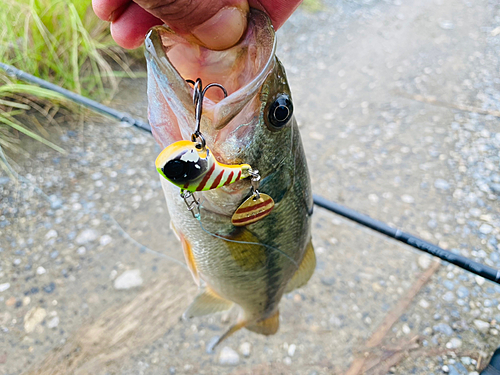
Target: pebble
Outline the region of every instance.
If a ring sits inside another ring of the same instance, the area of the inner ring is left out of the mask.
[[[330,286],[334,285],[336,280],[335,277],[321,277],[321,283],[326,286]]]
[[[221,350],[218,361],[220,365],[230,366],[234,366],[239,364],[240,359],[238,353],[229,347],[226,346]]]
[[[3,283],[1,284],[0,285],[0,292],[3,292],[9,289],[10,287],[10,283]]]
[[[119,276],[114,280],[114,288],[120,290],[128,289],[140,286],[144,282],[140,275],[140,271],[138,268],[134,270],[130,270],[126,271]]]
[[[56,328],[59,324],[59,318],[58,316],[54,316],[47,324],[47,327],[50,329]]]
[[[479,331],[480,331],[484,333],[488,332],[489,328],[490,328],[490,324],[487,322],[480,320],[477,319],[473,322]]]
[[[435,188],[441,190],[448,190],[450,187],[449,183],[446,181],[442,179],[437,179],[436,181],[435,179],[434,186]]]
[[[485,283],[485,279],[483,277],[479,276],[475,276],[474,278],[476,282],[479,286],[481,286]]]
[[[27,333],[30,333],[34,331],[37,325],[41,323],[45,318],[47,314],[45,310],[45,309],[38,307],[34,307],[28,311],[24,317],[24,328]]]
[[[75,240],[78,245],[83,245],[96,240],[98,236],[98,234],[95,230],[91,229],[86,229],[81,232],[78,235]]]
[[[41,275],[46,273],[46,269],[44,267],[40,266],[39,266],[36,271],[37,275]]]
[[[106,234],[106,235],[101,236],[99,240],[99,244],[102,246],[105,246],[112,242],[112,237]]]
[[[443,20],[439,22],[439,26],[444,30],[451,30],[455,27],[452,21],[448,20]]]
[[[420,306],[425,309],[429,308],[430,306],[429,302],[424,299],[421,299],[419,303]]]
[[[248,342],[243,342],[239,347],[239,352],[245,357],[249,357],[251,353],[252,345]]]
[[[462,346],[462,340],[461,340],[458,338],[453,338],[446,344],[446,348],[451,349],[456,349]]]
[[[44,293],[45,292],[49,294],[53,292],[55,290],[56,286],[54,282],[52,282],[47,285],[43,286]]]
[[[443,300],[447,302],[452,302],[455,298],[454,292],[448,291],[442,297]]]
[[[418,264],[420,268],[424,270],[429,268],[429,267],[431,263],[431,258],[429,255],[423,254],[419,256],[418,260]]]
[[[410,327],[406,324],[405,323],[402,327],[402,330],[404,334],[409,334],[411,331]]]
[[[487,224],[482,224],[479,229],[480,233],[485,234],[490,234],[492,232],[493,228],[491,225]]]
[[[288,354],[289,357],[293,357],[295,353],[296,349],[296,345],[295,344],[291,344],[290,346],[289,344],[288,351],[287,350]]]
[[[448,374],[451,375],[467,375],[468,373],[469,372],[465,372],[459,371],[458,370],[456,366],[457,365],[449,365],[449,369]]]
[[[439,332],[444,334],[448,336],[451,336],[453,333],[453,329],[447,324],[445,323],[441,323],[434,326],[433,325],[433,329],[435,332]]]
[[[405,194],[401,196],[401,200],[404,202],[409,204],[414,203],[415,200],[414,199],[411,195]]]
[[[463,364],[467,366],[471,365],[472,361],[470,357],[461,357],[460,359]]]
[[[458,288],[456,293],[459,298],[463,299],[469,296],[469,291],[467,287],[462,286]]]
[[[46,233],[45,238],[45,239],[49,240],[47,239],[57,238],[58,236],[58,234],[56,230],[52,229],[50,230]]]

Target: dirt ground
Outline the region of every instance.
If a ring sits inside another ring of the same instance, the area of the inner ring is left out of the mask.
[[[63,156],[33,143],[31,157],[17,160],[16,170],[31,183],[16,182],[0,174],[0,374],[375,374],[477,374],[500,342],[500,286],[444,263],[436,264],[427,256],[317,207],[313,219],[313,238],[319,264],[308,285],[282,298],[280,331],[268,338],[245,330],[235,333],[212,354],[206,349],[211,341],[227,329],[234,315],[222,314],[185,321],[180,316],[197,291],[184,265],[181,249],[169,226],[169,219],[154,162],[160,150],[149,134],[114,121],[87,116],[80,122],[63,124],[53,139],[69,152]],[[417,1],[333,0],[303,4],[278,33],[278,55],[286,67],[311,174],[314,192],[490,266],[500,268],[500,78],[500,3],[490,0],[423,0]],[[145,79],[125,80],[111,105],[145,119],[147,110]]]

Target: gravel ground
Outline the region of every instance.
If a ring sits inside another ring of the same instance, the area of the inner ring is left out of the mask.
[[[279,33],[278,55],[286,67],[294,98],[295,112],[301,128],[315,192],[485,264],[500,268],[500,125],[494,111],[500,111],[500,3],[486,0],[354,1],[322,1],[319,12],[300,8]],[[17,183],[0,174],[0,374],[19,374],[43,360],[53,348],[63,346],[82,328],[88,327],[106,311],[122,308],[166,274],[184,280],[191,276],[171,258],[182,260],[181,249],[168,226],[169,220],[153,161],[160,150],[148,134],[112,121],[87,118],[83,122],[65,124],[54,139],[70,153],[63,156],[33,144],[31,158],[18,160],[17,170],[31,183]],[[285,297],[281,305],[281,328],[277,335],[267,338],[245,331],[238,332],[213,353],[206,353],[206,345],[229,326],[232,316],[225,314],[179,322],[171,327],[158,327],[159,337],[140,347],[131,346],[120,358],[104,363],[99,374],[340,374],[346,371],[379,325],[431,265],[429,257],[320,209],[315,209],[313,237],[318,257],[317,271],[307,286]],[[500,341],[500,287],[443,263],[386,335],[379,351],[395,350],[415,338],[414,344],[384,374],[476,374]],[[125,81],[113,105],[141,117],[146,117],[145,80]],[[487,115],[457,109],[457,105],[468,105],[493,114]],[[144,313],[137,325],[146,325],[151,317]],[[172,284],[170,293],[183,293]]]

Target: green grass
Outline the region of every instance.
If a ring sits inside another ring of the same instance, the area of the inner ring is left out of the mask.
[[[116,46],[109,33],[107,23],[100,20],[93,14],[90,0],[2,0],[0,15],[0,61],[78,93],[102,101],[111,96],[117,89],[117,77],[130,74],[125,53]],[[59,95],[32,85],[26,84],[13,80],[4,73],[0,71],[0,147],[6,150],[17,152],[23,152],[19,147],[19,135],[24,134],[62,152],[61,148],[48,140],[49,134],[45,128],[52,120],[59,106],[72,106]],[[41,124],[36,120],[44,116],[48,119]],[[0,159],[0,167],[9,170]],[[46,108],[51,108],[50,114]]]
[[[302,4],[301,4],[303,8],[307,11],[312,13],[316,13],[324,10],[325,8],[324,4],[323,4],[322,0],[303,0]]]

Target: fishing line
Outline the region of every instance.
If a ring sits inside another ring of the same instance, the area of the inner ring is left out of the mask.
[[[198,213],[195,218],[196,218],[199,223],[202,230],[208,234],[212,236],[223,240],[229,242],[241,244],[245,244],[262,246],[276,251],[285,257],[291,262],[293,263],[297,270],[299,266],[296,261],[287,254],[281,250],[277,248],[263,243],[253,242],[241,241],[233,240],[223,237],[223,236],[212,233],[206,229],[204,227],[201,221],[201,217]]]
[[[140,243],[132,237],[125,231],[114,217],[108,214],[104,213],[102,214],[104,219],[112,222],[121,234],[123,236],[139,248],[140,251],[148,252],[148,253],[164,258],[173,262],[181,266],[186,269],[188,269],[186,264],[172,257],[162,253],[155,251]]]
[[[327,210],[354,221],[359,224],[397,240],[419,250],[427,253],[459,267],[467,271],[485,278],[500,285],[500,270],[498,270],[474,261],[468,258],[443,249],[437,246],[412,235],[391,227],[384,223],[371,218],[356,211],[338,204],[316,195],[313,195],[314,204]],[[82,96],[74,93],[9,65],[0,62],[0,67],[10,75],[17,78],[56,92],[73,101],[96,111],[122,121],[127,122],[134,126],[146,131],[151,132],[151,127],[145,122],[133,118],[130,114],[118,111]],[[207,231],[208,234],[230,242],[237,242],[239,241],[230,240]],[[278,249],[273,248],[284,255],[290,258]],[[263,247],[269,245],[259,244]]]

